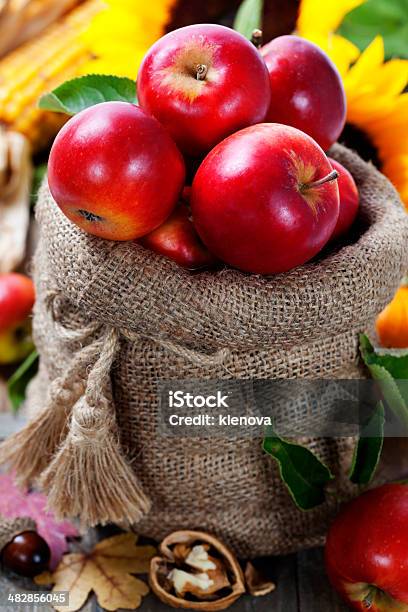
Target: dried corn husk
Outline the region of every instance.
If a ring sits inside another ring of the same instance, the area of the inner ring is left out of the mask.
[[[78,75],[80,68],[90,60],[91,53],[82,37],[93,16],[103,9],[103,0],[87,0],[46,29],[44,33],[5,56],[0,62],[0,123],[6,126],[11,131],[20,132],[28,138],[34,151],[45,147],[67,119],[65,115],[43,111],[38,108],[38,100],[43,93],[50,91],[66,80]]]
[[[0,134],[0,273],[12,271],[20,265],[24,258],[27,234],[29,225],[29,207],[32,170],[30,147],[26,138],[19,133],[2,130]]]
[[[0,57],[25,42],[33,38],[51,24],[63,14],[81,1],[79,0],[0,0]]]

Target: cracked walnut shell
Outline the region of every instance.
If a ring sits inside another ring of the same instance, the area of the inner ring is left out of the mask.
[[[161,555],[154,557],[151,561],[149,579],[152,590],[162,602],[174,608],[180,608],[212,612],[226,609],[239,597],[245,592],[245,585],[243,573],[236,557],[220,540],[204,532],[184,530],[172,533],[164,539],[159,547]]]

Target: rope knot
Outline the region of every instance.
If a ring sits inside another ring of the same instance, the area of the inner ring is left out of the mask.
[[[73,409],[69,434],[73,443],[77,445],[103,445],[115,426],[114,420],[106,401],[104,407],[98,406],[99,407],[90,406],[85,395],[78,400]]]

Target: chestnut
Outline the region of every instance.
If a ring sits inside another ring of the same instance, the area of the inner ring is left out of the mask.
[[[51,552],[49,547],[45,540],[35,531],[25,531],[25,532],[15,535],[13,539],[4,547],[1,554],[1,558],[3,565],[17,574],[27,577],[33,577],[48,569],[51,556]]]

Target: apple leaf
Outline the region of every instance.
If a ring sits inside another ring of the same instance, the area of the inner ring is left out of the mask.
[[[301,510],[309,510],[325,502],[325,486],[334,478],[328,467],[323,464],[314,453],[300,445],[286,441],[277,435],[272,428],[268,428],[263,444],[263,449],[278,462],[281,477],[294,501]]]
[[[30,354],[12,375],[7,383],[7,388],[10,401],[14,411],[17,411],[25,399],[27,385],[36,374],[38,367],[38,354],[36,350],[33,350]]]
[[[240,33],[249,39],[251,39],[253,31],[256,29],[262,29],[263,13],[263,0],[243,0],[238,10],[234,21],[233,28]]]
[[[383,403],[379,402],[370,418],[361,426],[360,437],[355,450],[350,475],[350,479],[353,483],[361,485],[368,485],[371,481],[377,468],[382,452],[384,437],[385,412]]]
[[[366,335],[362,335],[360,338],[360,347],[364,353],[363,357],[367,365],[376,364],[383,367],[397,380],[404,380],[408,379],[408,349],[390,349],[374,348]]]
[[[360,352],[365,363],[373,379],[377,381],[385,400],[390,408],[408,431],[408,352],[404,350],[398,351],[388,351],[375,349],[366,335],[362,334],[360,337]]]
[[[49,546],[51,551],[51,567],[55,568],[62,558],[63,553],[67,551],[67,546],[66,537],[74,537],[78,536],[78,532],[74,525],[68,521],[58,522],[55,518],[52,513],[46,510],[47,502],[47,497],[43,494],[18,488],[12,475],[7,473],[2,473],[0,476],[0,514],[7,518],[28,517],[32,518],[36,523],[39,534],[45,539]]]
[[[384,38],[385,54],[387,58],[393,57],[408,58],[408,23],[407,19],[408,11],[408,0],[368,0],[347,14],[337,32],[352,42],[362,50],[366,48],[378,34]]]
[[[93,74],[77,78],[67,81],[49,93],[42,95],[38,105],[40,109],[73,115],[87,108],[96,104],[108,101],[124,101],[132,103],[137,103],[136,90],[136,85],[134,81],[128,78],[106,75],[99,75]]]

